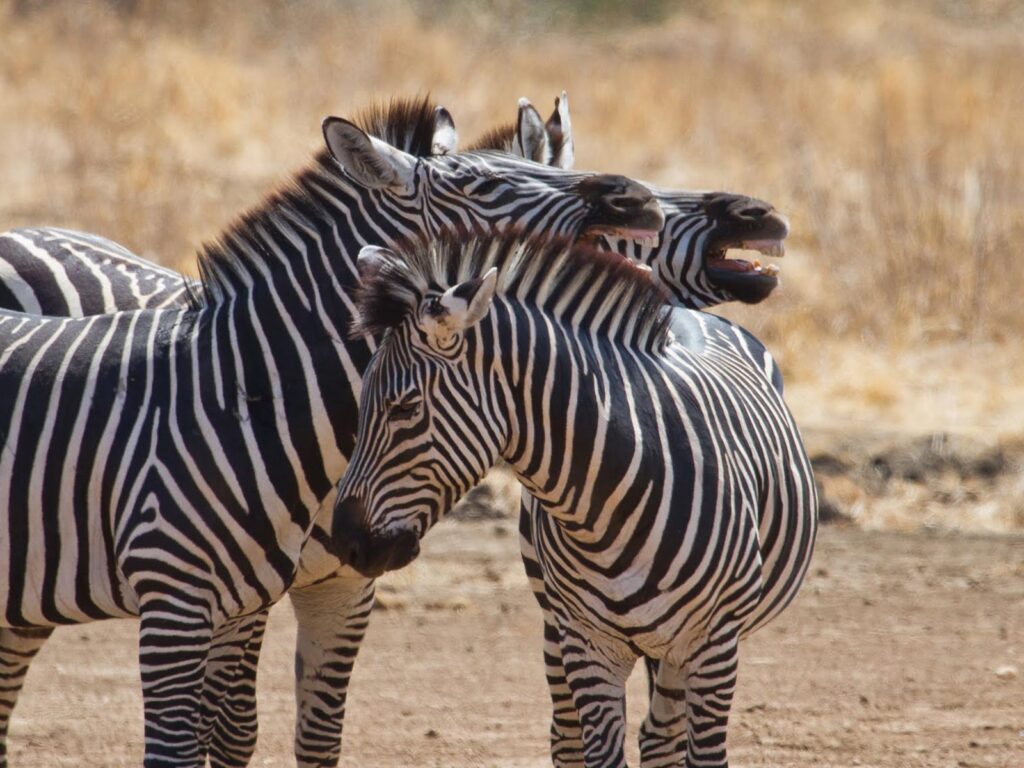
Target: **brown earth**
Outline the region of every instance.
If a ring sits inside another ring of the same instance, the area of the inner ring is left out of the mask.
[[[800,598],[781,618],[742,645],[740,686],[733,712],[730,739],[733,766],[987,766],[1024,767],[1024,537],[866,532],[836,524],[823,529],[814,562]],[[518,561],[514,521],[478,520],[447,523],[431,534],[421,560],[381,583],[380,600],[352,685],[343,765],[376,768],[400,766],[545,766],[548,707],[540,656],[540,620]],[[138,766],[141,753],[141,708],[137,680],[135,623],[122,621],[60,630],[36,662],[13,725],[11,766],[18,768],[65,766]],[[287,606],[274,610],[260,673],[261,740],[254,766],[289,765],[292,721],[291,660],[295,625]],[[636,673],[630,682],[630,719],[634,730],[643,715],[644,680]]]

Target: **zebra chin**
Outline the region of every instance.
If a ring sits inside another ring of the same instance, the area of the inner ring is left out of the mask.
[[[376,578],[386,572],[405,567],[417,557],[420,549],[418,532],[413,527],[394,527],[381,531],[370,531],[366,525],[367,515],[365,507],[358,498],[350,496],[338,501],[335,507],[332,525],[332,541],[334,554],[343,565],[349,566],[365,577]]]

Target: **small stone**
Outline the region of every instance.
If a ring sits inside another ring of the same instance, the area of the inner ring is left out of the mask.
[[[994,674],[1001,680],[1012,680],[1017,678],[1018,674],[1018,669],[1012,665],[1004,665],[995,669]]]
[[[425,732],[425,737],[431,739],[435,739],[439,737],[439,733],[434,729],[430,729]]]

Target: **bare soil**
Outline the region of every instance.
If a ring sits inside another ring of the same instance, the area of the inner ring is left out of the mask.
[[[733,766],[983,766],[1024,767],[1024,538],[1019,536],[909,535],[830,526],[823,529],[808,580],[797,602],[772,625],[742,644],[740,685],[732,716],[730,743]],[[520,568],[513,520],[451,521],[432,533],[420,561],[381,583],[380,601],[352,683],[343,765],[376,768],[400,766],[547,766],[547,697],[540,656],[540,618]],[[136,624],[122,621],[60,629],[34,665],[11,731],[12,767],[138,766],[141,753],[141,703],[135,658]],[[260,673],[261,740],[254,765],[275,766],[291,764],[293,618],[287,605],[274,609]],[[643,718],[645,683],[639,670],[631,680],[629,712],[633,729]]]

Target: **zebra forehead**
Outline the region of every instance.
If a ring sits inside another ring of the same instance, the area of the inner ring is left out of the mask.
[[[533,306],[576,326],[631,346],[656,352],[668,342],[667,296],[647,271],[639,269],[617,253],[561,239],[542,236],[525,237],[520,234],[473,238],[447,233],[431,243],[408,243],[396,246],[394,259],[363,281],[356,295],[357,314],[352,331],[377,336],[417,318],[423,301],[432,299],[449,288],[480,277],[493,267],[498,270],[497,294],[514,303]]]

